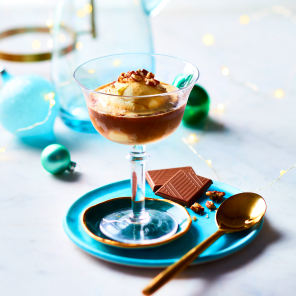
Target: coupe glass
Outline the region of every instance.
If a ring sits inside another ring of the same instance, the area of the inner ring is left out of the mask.
[[[141,244],[145,245],[160,242],[175,234],[178,228],[178,224],[174,217],[165,211],[145,208],[145,163],[148,158],[145,145],[162,140],[174,132],[180,124],[190,92],[197,80],[199,75],[198,69],[188,62],[178,58],[163,55],[149,54],[133,54],[112,55],[98,58],[87,62],[78,67],[74,73],[74,77],[83,92],[92,124],[101,135],[110,140],[130,147],[130,152],[127,157],[131,164],[131,208],[118,211],[108,215],[100,222],[100,230],[110,238],[124,243]],[[139,69],[144,69],[155,74],[155,78],[165,84],[172,84],[178,87],[167,93],[143,96],[124,96],[108,94],[100,91],[99,87],[115,81],[121,73]],[[160,108],[157,104],[161,100],[165,100],[169,97],[169,103]],[[135,108],[130,106],[143,106]]]

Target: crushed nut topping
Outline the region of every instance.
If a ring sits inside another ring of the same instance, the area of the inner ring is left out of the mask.
[[[204,213],[204,207],[202,207],[199,203],[195,202],[190,208],[191,210],[198,214],[200,214]]]
[[[142,80],[142,76],[136,74],[132,74],[131,77],[133,79],[138,82]]]
[[[136,71],[129,71],[125,73],[123,71],[119,76],[117,81],[121,83],[132,82],[137,82],[144,81],[145,84],[151,86],[153,86],[159,89],[160,90],[165,91],[166,89],[162,86],[158,80],[154,79],[155,75],[151,72],[146,71],[148,70],[143,69],[139,69]]]
[[[149,72],[146,76],[147,79],[153,78],[152,79],[156,76],[151,72]]]
[[[207,197],[208,195],[210,199],[216,202],[220,202],[222,201],[224,196],[225,196],[225,192],[213,191],[207,191],[206,193]]]
[[[194,216],[192,217],[193,221],[197,221],[197,220],[196,216]]]
[[[156,80],[154,79],[145,79],[145,84],[151,86],[156,86],[157,84]],[[159,85],[159,82],[158,83]]]
[[[214,210],[216,208],[213,202],[214,201],[207,201],[206,203],[206,207],[211,210]]]

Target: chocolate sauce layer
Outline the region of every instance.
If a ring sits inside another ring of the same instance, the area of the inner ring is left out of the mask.
[[[111,114],[101,113],[89,108],[89,113],[91,121],[98,132],[103,136],[112,141],[123,144],[132,145],[148,144],[162,139],[168,136],[176,130],[182,119],[185,108],[185,103],[184,105],[176,109],[163,113],[145,116],[136,116],[132,117],[128,116],[116,116]]]

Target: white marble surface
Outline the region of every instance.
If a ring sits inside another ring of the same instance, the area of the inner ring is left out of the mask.
[[[281,170],[285,170],[295,163],[296,128],[295,75],[295,24],[292,19],[278,14],[272,14],[242,27],[237,21],[242,14],[251,14],[276,3],[272,1],[250,2],[244,0],[242,4],[210,2],[220,7],[211,6],[204,1],[199,1],[200,6],[192,1],[185,1],[183,7],[176,1],[172,1],[152,22],[156,52],[179,56],[196,64],[201,72],[200,84],[205,87],[211,96],[212,104],[210,128],[193,147],[206,159],[210,159],[221,180],[240,189],[253,189],[265,186],[278,176]],[[58,119],[55,128],[57,142],[69,148],[73,159],[81,166],[83,172],[72,175],[52,176],[42,169],[39,158],[42,149],[29,147],[14,139],[6,153],[0,156],[0,294],[5,296],[32,295],[98,295],[102,296],[119,295],[125,296],[140,295],[142,289],[160,270],[148,270],[119,266],[103,262],[84,253],[69,240],[62,228],[62,221],[66,211],[76,199],[88,191],[105,184],[128,178],[129,166],[124,157],[127,153],[127,147],[112,143],[97,135],[78,133],[69,129]],[[295,251],[296,242],[295,217],[296,168],[289,172],[273,185],[259,192],[267,201],[268,208],[262,232],[247,248],[220,261],[189,268],[154,295],[170,295],[195,296],[294,295],[296,286]],[[191,165],[198,174],[214,179],[218,176],[180,140],[193,132],[199,135],[201,131],[180,127],[174,135],[160,143],[148,146],[151,158],[146,166],[151,169]],[[35,64],[34,71],[49,77],[49,63]],[[0,126],[0,146],[6,144],[12,136]],[[212,34],[216,42],[211,46],[204,45],[202,39],[205,34]],[[280,5],[291,9],[292,15],[296,14],[296,5],[291,1],[281,1]],[[278,100],[272,95],[277,88],[282,88],[286,95]],[[256,93],[242,84],[248,82],[256,84],[260,90]],[[223,66],[228,67],[233,78],[220,74]],[[218,113],[214,110],[219,103],[225,104],[225,112]],[[4,63],[8,67],[17,70],[15,65]]]

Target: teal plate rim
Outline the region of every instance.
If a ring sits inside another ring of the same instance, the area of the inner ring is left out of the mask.
[[[108,198],[108,194],[115,194],[118,190],[129,191],[130,179],[117,182],[111,183],[98,188],[87,193],[74,202],[69,209],[64,217],[63,224],[64,229],[71,241],[88,254],[105,261],[127,266],[149,268],[160,268],[169,266],[178,260],[187,251],[172,258],[160,258],[155,259],[147,258],[133,258],[132,256],[134,249],[121,249],[117,247],[107,246],[90,237],[82,228],[80,216],[87,207],[108,199],[114,198],[114,195]],[[240,250],[252,242],[262,229],[264,218],[259,223],[249,230],[239,232],[246,235],[241,236],[229,246],[225,248],[210,252],[205,251],[190,265],[195,265],[210,262],[230,255]],[[214,181],[209,190],[218,190],[226,192],[226,198],[234,194],[243,192],[234,187],[218,181]],[[154,248],[156,250],[163,247],[168,248],[177,242],[181,244],[186,234],[173,242]],[[146,197],[162,198],[155,196],[148,184],[146,184]],[[145,254],[149,249],[137,249],[137,252],[143,252],[142,257],[146,257]],[[196,216],[199,221],[200,217],[187,208],[191,216]],[[214,213],[208,213],[211,214],[208,220],[213,220]],[[194,227],[199,224],[194,221],[190,227]],[[214,230],[208,235],[207,233],[205,238],[215,231]],[[101,190],[102,196],[98,196]],[[79,215],[74,214],[78,210]],[[122,250],[122,254],[116,250]],[[223,238],[220,238],[214,245]],[[149,252],[146,256],[149,257]],[[207,219],[203,217],[201,219]],[[212,226],[208,228],[214,228]],[[234,234],[228,234],[233,236]],[[224,237],[228,235],[227,233]]]

